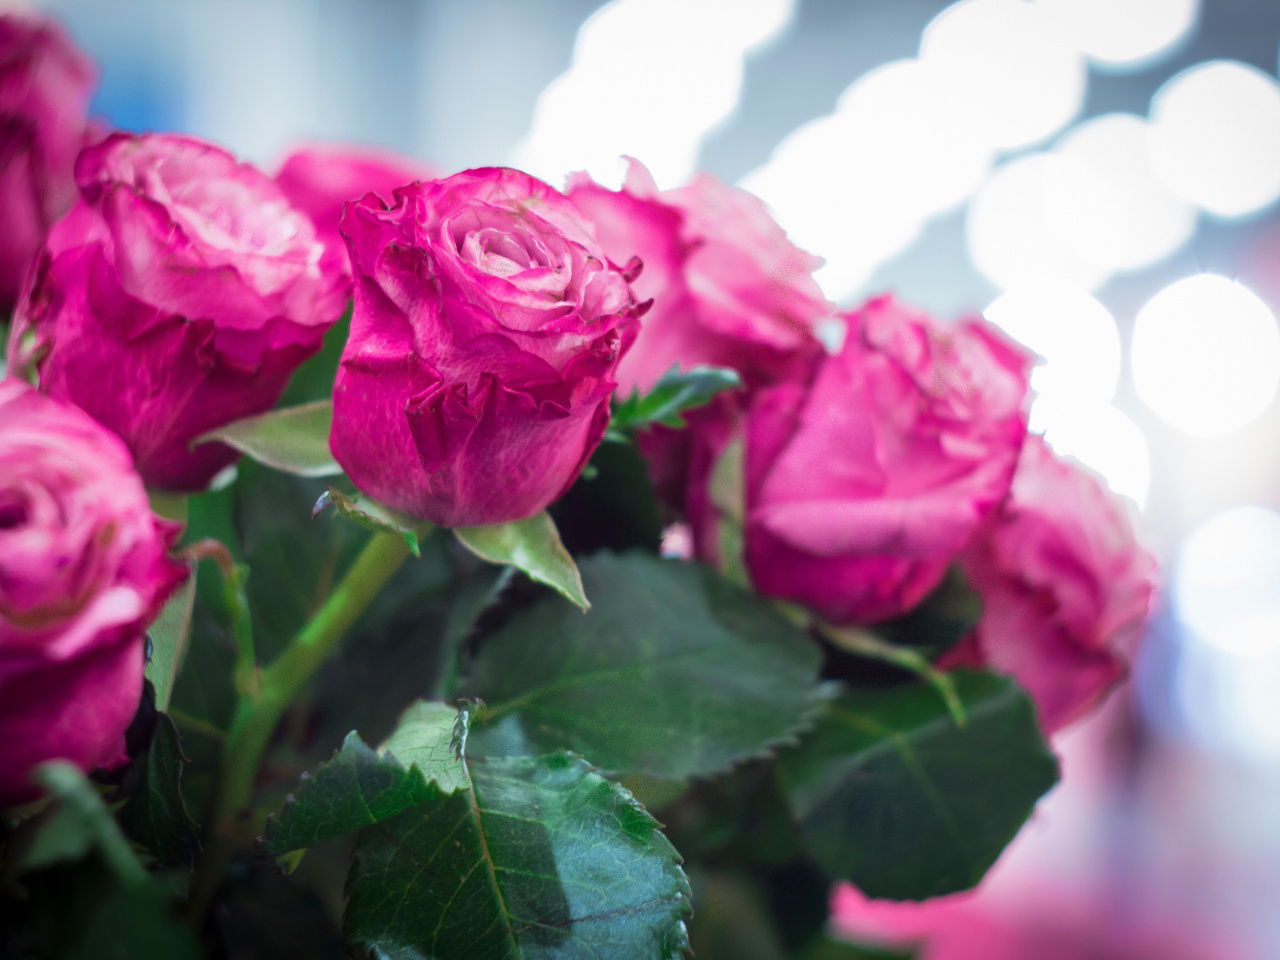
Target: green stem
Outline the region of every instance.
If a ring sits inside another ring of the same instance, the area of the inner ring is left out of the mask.
[[[397,533],[376,532],[335,590],[281,655],[258,675],[256,696],[243,696],[223,747],[221,777],[214,809],[214,832],[193,888],[190,913],[197,924],[239,842],[243,840],[240,819],[250,804],[259,765],[280,718],[357,619],[411,552],[403,536]]]
[[[404,537],[397,533],[377,532],[370,538],[365,548],[329,598],[289,647],[261,673],[257,700],[241,703],[223,750],[223,777],[218,806],[218,820],[233,818],[249,805],[254,779],[264,750],[281,716],[344,635],[410,553]]]
[[[966,712],[951,677],[938,669],[925,657],[914,649],[889,643],[866,630],[857,628],[842,628],[823,624],[819,629],[834,645],[851,653],[888,663],[915,674],[933,686],[940,695],[957,726],[964,727],[967,723]]]

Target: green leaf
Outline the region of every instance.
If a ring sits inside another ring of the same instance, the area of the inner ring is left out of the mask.
[[[592,958],[604,960],[679,960],[688,944],[683,919],[689,912],[689,887],[675,851],[652,818],[622,787],[603,778],[579,757],[556,755],[468,762],[472,788],[447,795],[432,784],[432,799],[363,832],[349,880],[345,933],[347,940],[391,958],[432,958],[436,960],[498,960]]]
[[[354,731],[347,736],[340,750],[312,776],[305,775],[297,794],[287,798],[281,815],[268,818],[262,849],[272,856],[309,846],[378,823],[430,798],[428,783],[435,782],[445,794],[465,786],[466,778],[461,759],[451,745],[459,711],[442,703],[420,702],[411,707],[382,751],[371,750]]]
[[[197,938],[190,928],[175,918],[165,890],[157,884],[148,884],[140,888],[126,888],[117,890],[94,909],[83,934],[76,945],[61,955],[67,960],[198,960],[202,955]]]
[[[966,727],[957,727],[937,693],[923,683],[851,692],[830,704],[815,730],[798,747],[779,756],[777,770],[807,851],[833,876],[851,880],[871,898],[922,899],[974,887],[1016,833],[1039,799],[1057,781],[1058,765],[1040,733],[1030,699],[1012,680],[988,674],[957,671],[952,676],[968,717]]]
[[[332,401],[320,400],[311,403],[273,410],[260,415],[239,420],[205,434],[193,441],[193,446],[213,442],[221,442],[269,467],[300,476],[316,478],[341,475],[342,471],[330,453],[328,441],[333,415]]]
[[[155,688],[157,710],[167,710],[177,676],[183,665],[190,635],[192,614],[196,591],[196,571],[193,567],[187,580],[173,595],[147,631],[151,643],[150,656],[144,673]]]
[[[583,610],[587,610],[590,606],[583,589],[582,580],[573,559],[562,544],[554,522],[548,513],[544,511],[524,520],[485,526],[454,528],[458,540],[478,557],[489,562],[514,566],[532,579],[549,586]]]
[[[916,953],[909,951],[894,950],[870,945],[857,944],[827,936],[823,936],[800,954],[798,960],[914,960]]]
[[[159,863],[166,868],[190,868],[199,847],[198,831],[189,816],[183,799],[180,784],[184,763],[180,737],[172,719],[164,713],[158,713],[147,754],[134,761],[140,766],[140,775],[132,795],[117,814],[117,821],[126,835],[149,850]]]
[[[750,589],[751,583],[744,559],[745,543],[744,529],[745,507],[745,440],[738,436],[727,444],[714,465],[709,481],[708,492],[711,503],[717,514],[716,525],[719,569],[726,578],[743,588]]]
[[[95,850],[121,881],[134,886],[145,883],[149,878],[94,787],[72,763],[55,759],[37,767],[35,778],[55,802],[43,817],[30,841],[14,860],[14,875],[44,868],[60,862],[79,860]]]
[[[414,555],[420,557],[420,537],[432,528],[430,522],[415,518],[379,502],[359,492],[349,495],[331,486],[317,499],[312,512],[313,518],[317,516],[331,503],[342,517],[372,531],[397,533],[404,537]]]
[[[816,680],[821,660],[820,648],[762,601],[724,581],[704,566],[634,552],[621,555],[602,553],[583,561],[582,574],[595,606],[583,616],[558,598],[548,597],[518,613],[482,644],[464,692],[489,704],[480,721],[488,725],[515,716],[536,753],[570,748],[605,769],[677,780],[719,772],[747,758],[765,755],[809,725],[823,696]]]
[[[627,399],[614,406],[609,430],[611,439],[625,439],[623,431],[643,428],[656,424],[679,428],[686,425],[680,412],[705,406],[719,393],[741,387],[741,377],[731,369],[698,365],[683,373],[676,365],[663,375],[649,392],[641,397],[638,386]]]

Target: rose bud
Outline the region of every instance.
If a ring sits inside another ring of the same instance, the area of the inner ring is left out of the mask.
[[[646,391],[676,363],[684,370],[699,364],[734,368],[751,387],[778,380],[796,364],[823,352],[814,330],[835,311],[810,275],[823,261],[791,244],[759,198],[702,172],[688,186],[660,192],[645,167],[632,159],[624,188],[615,192],[597,185],[584,173],[570,177],[568,194],[593,223],[603,249],[615,264],[626,264],[637,256],[645,267],[633,286],[639,299],[654,299],[634,347],[619,365],[617,380],[626,394],[636,385]]]
[[[338,233],[344,206],[348,201],[356,201],[371,191],[385,202],[391,202],[394,188],[418,181],[435,179],[440,175],[433,167],[418,160],[374,148],[343,144],[312,144],[297,149],[286,158],[276,176],[277,182],[291,203],[311,217],[326,248],[326,253],[337,257],[343,269],[350,273],[346,246]]]
[[[124,733],[137,709],[143,686],[145,629],[187,574],[185,568],[166,557],[179,527],[153,518],[142,483],[122,442],[80,410],[43,396],[20,380],[0,380],[0,807],[27,801],[38,792],[29,779],[33,766],[54,758],[66,759],[86,771],[124,762]]]
[[[905,308],[886,295],[844,315],[848,332],[840,353],[822,357],[810,378],[769,387],[757,394],[744,418],[745,566],[755,587],[763,594],[801,603],[834,624],[871,623],[909,611],[940,582],[949,564],[1008,491],[1026,431],[1030,356],[981,318],[947,324]],[[712,550],[705,521],[694,524],[702,555]],[[710,475],[709,458],[704,458],[703,475]]]
[[[76,196],[73,166],[85,138],[87,109],[97,78],[93,65],[56,23],[26,13],[0,13],[0,314],[7,313],[16,300],[26,270],[48,228],[70,208]]]
[[[609,264],[574,204],[553,188],[517,170],[487,168],[399,188],[389,208],[372,195],[347,206],[343,222],[355,278],[353,322],[336,381],[330,450],[361,491],[398,509],[445,526],[490,524],[529,517],[550,504],[574,481],[605,432],[617,363],[634,335],[639,309],[624,274]]]
[[[237,454],[222,444],[190,445],[195,438],[234,420],[266,411],[276,403],[297,366],[320,347],[325,330],[344,312],[348,283],[337,269],[323,269],[324,248],[308,215],[292,207],[275,181],[216,147],[186,136],[115,134],[80,154],[76,172],[81,198],[71,212],[51,230],[16,311],[9,341],[9,363],[15,372],[35,363],[41,390],[79,406],[124,438],[147,485],[175,490],[199,490]]]
[[[976,628],[946,657],[946,664],[986,667],[1013,676],[1033,696],[1043,728],[1051,734],[1090,710],[1127,674],[1126,651],[1142,628],[1153,600],[1155,560],[1138,542],[1132,521],[1123,504],[1084,468],[1058,458],[1041,438],[1034,436],[1026,441],[1008,498],[961,557],[962,569],[983,600],[983,614]]]

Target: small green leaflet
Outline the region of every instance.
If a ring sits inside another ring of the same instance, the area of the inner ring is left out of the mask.
[[[690,912],[690,888],[677,854],[654,820],[624,788],[603,778],[579,757],[560,755],[467,761],[471,788],[448,794],[431,784],[432,798],[363,832],[349,879],[345,932],[347,941],[387,957],[460,960],[681,960],[689,943],[683,920]]]
[[[990,674],[956,671],[952,676],[969,722],[959,728],[934,690],[922,683],[850,692],[829,704],[824,717],[798,748],[780,754],[776,768],[806,849],[833,877],[851,880],[870,897],[918,900],[968,889],[976,885],[1059,775],[1057,762],[1041,735],[1031,700],[1012,680]]]
[[[179,734],[168,714],[159,713],[147,753],[134,761],[140,773],[132,795],[117,814],[117,820],[127,836],[147,849],[161,866],[173,869],[190,867],[200,846],[196,827],[189,817],[182,795],[180,784],[184,761]]]
[[[676,365],[663,375],[647,394],[641,395],[637,386],[626,400],[615,403],[606,439],[618,441],[627,439],[625,431],[645,428],[657,424],[678,428],[686,426],[680,412],[705,406],[719,393],[738,388],[742,385],[741,377],[731,369],[698,365],[683,373]]]
[[[492,563],[514,566],[535,581],[548,585],[584,611],[590,607],[577,566],[562,543],[554,522],[547,512],[543,511],[525,520],[485,526],[454,528],[458,540],[478,557]]]
[[[192,565],[190,575],[186,581],[171,597],[147,632],[151,642],[149,659],[144,674],[151,682],[155,690],[157,710],[167,710],[175,681],[184,661],[191,628],[191,620],[196,590],[196,566]]]
[[[288,797],[280,815],[269,818],[261,845],[266,854],[277,856],[378,823],[434,796],[428,784],[434,784],[447,795],[467,786],[460,751],[453,746],[460,716],[458,710],[443,703],[418,701],[406,711],[393,735],[379,752],[368,747],[354,731],[348,735],[339,751],[311,775],[305,775],[296,795]]]
[[[333,487],[329,487],[316,502],[312,511],[312,518],[316,517],[331,503],[342,517],[372,531],[396,533],[403,536],[415,558],[420,556],[420,539],[434,526],[429,522],[412,517],[360,493],[349,495]]]
[[[533,752],[546,753],[565,748],[581,753],[605,770],[649,775],[674,781],[717,773],[745,759],[768,755],[775,746],[791,741],[811,724],[828,691],[818,680],[821,649],[761,600],[724,581],[704,565],[661,559],[635,550],[623,555],[600,553],[582,561],[582,574],[595,606],[583,616],[556,597],[548,597],[519,612],[481,645],[464,691],[488,704],[479,721],[489,751],[506,750],[489,736],[514,732],[500,727],[515,721]]]
[[[40,819],[33,834],[22,850],[14,850],[13,871],[17,875],[61,862],[79,860],[95,849],[121,882],[132,887],[142,886],[150,880],[95,788],[73,764],[58,759],[40,765],[33,776],[55,803]]]
[[[317,478],[341,475],[342,470],[330,453],[329,436],[333,413],[332,400],[322,400],[274,410],[267,413],[235,421],[196,439],[191,446],[212,442],[225,443],[258,462],[275,469],[301,476]]]

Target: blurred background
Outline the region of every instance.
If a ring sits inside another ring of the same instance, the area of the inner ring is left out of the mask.
[[[1046,914],[1097,936],[1086,957],[1178,956],[1171,947],[1143,947],[1153,936],[1199,957],[1280,957],[1280,493],[1280,214],[1280,2],[1270,0],[543,0],[51,0],[37,5],[58,15],[103,70],[93,112],[120,128],[191,131],[271,169],[297,141],[344,140],[384,146],[454,170],[476,165],[515,164],[556,184],[579,168],[616,187],[625,153],[642,159],[663,187],[679,185],[700,168],[760,194],[795,241],[828,261],[817,276],[828,296],[846,304],[883,289],[947,317],[980,311],[1042,355],[1032,422],[1058,450],[1092,466],[1133,503],[1146,537],[1164,562],[1162,599],[1130,687],[1101,714],[1061,738],[1068,781],[1051,796],[984,886],[983,902],[1009,916]]]

